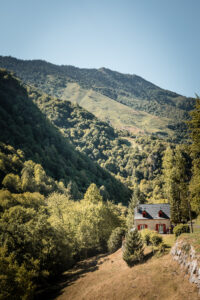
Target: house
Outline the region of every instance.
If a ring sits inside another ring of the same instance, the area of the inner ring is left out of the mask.
[[[140,230],[147,228],[151,230],[154,230],[160,233],[166,233],[169,231],[170,223],[170,205],[168,204],[140,204],[135,208],[134,215],[134,223],[137,229]]]

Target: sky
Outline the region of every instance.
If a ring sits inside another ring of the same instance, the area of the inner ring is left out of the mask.
[[[55,64],[70,65],[83,68],[98,68],[105,67],[123,73],[135,74],[163,88],[188,96],[200,95],[200,0],[0,0],[0,55],[11,56],[22,59],[42,59]]]

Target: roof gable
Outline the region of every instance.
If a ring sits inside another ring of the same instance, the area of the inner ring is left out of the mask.
[[[160,203],[162,204],[141,204],[136,207],[134,211],[134,219],[170,219],[170,204],[166,204]],[[162,213],[159,217],[159,211],[162,211]],[[144,211],[146,211],[146,214],[143,214]]]

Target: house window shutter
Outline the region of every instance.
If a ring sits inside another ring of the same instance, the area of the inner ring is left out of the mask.
[[[163,224],[163,230],[165,234],[166,232],[166,224]]]
[[[158,231],[158,224],[156,224],[156,231]]]
[[[142,216],[145,217],[147,216],[147,213],[144,209],[142,212]]]
[[[140,225],[138,225],[138,230],[140,230]]]
[[[145,226],[146,229],[148,227],[146,223]]]

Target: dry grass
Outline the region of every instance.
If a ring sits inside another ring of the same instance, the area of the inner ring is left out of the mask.
[[[175,241],[175,235],[173,234],[165,234],[163,235],[162,236],[163,240],[166,245],[170,247],[172,247]]]
[[[83,265],[79,265],[78,268],[64,274],[67,278],[66,283],[62,283],[62,287],[67,286],[61,290],[61,294],[55,299],[62,300],[93,300],[97,299],[116,300],[131,299],[140,300],[154,300],[158,299],[167,300],[195,300],[199,299],[197,289],[195,286],[189,283],[188,278],[181,270],[178,264],[174,262],[169,254],[159,258],[151,257],[145,263],[129,268],[123,260],[121,249],[113,254],[106,256],[88,260],[88,265],[87,267],[87,260]],[[172,236],[167,239],[172,240]]]
[[[180,235],[179,240],[182,240],[189,244],[193,246],[196,252],[196,253],[200,254],[200,232],[195,232],[193,233],[187,233]],[[199,258],[200,260],[200,257]]]

